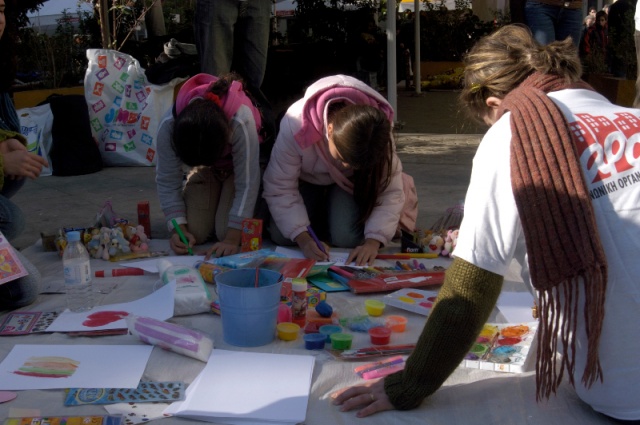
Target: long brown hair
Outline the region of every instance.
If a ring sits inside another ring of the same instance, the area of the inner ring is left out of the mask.
[[[555,41],[547,45],[541,45],[536,42],[528,28],[517,24],[505,26],[478,41],[465,57],[464,86],[459,98],[462,108],[466,110],[471,117],[480,121],[488,113],[489,109],[485,102],[488,97],[493,96],[502,99],[511,91],[517,87],[530,75],[535,72],[557,75],[565,79],[566,83],[572,83],[580,80],[582,69],[577,50],[571,40]]]
[[[368,219],[378,202],[378,197],[389,185],[393,170],[394,142],[391,130],[391,124],[384,113],[378,109],[368,105],[348,105],[330,115],[328,119],[333,125],[333,141],[343,161],[350,165],[353,169],[354,198],[360,209],[358,224],[362,224]]]

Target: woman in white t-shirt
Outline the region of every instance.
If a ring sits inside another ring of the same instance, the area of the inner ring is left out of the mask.
[[[640,376],[640,366],[634,353],[640,352],[640,242],[640,155],[636,152],[640,136],[640,110],[615,106],[580,80],[581,68],[575,46],[568,40],[539,45],[526,27],[508,25],[479,41],[466,57],[462,104],[472,115],[491,125],[474,158],[472,175],[465,202],[465,211],[453,262],[416,347],[403,370],[378,381],[335,392],[333,401],[344,411],[360,408],[359,418],[389,409],[412,409],[437,390],[462,361],[492,311],[502,287],[503,278],[513,259],[522,265],[524,281],[536,292],[539,306],[538,351],[536,373],[537,399],[547,398],[557,390],[564,374],[574,386],[578,396],[595,410],[618,420],[640,422],[640,399],[636,391]],[[564,356],[556,356],[556,347]]]

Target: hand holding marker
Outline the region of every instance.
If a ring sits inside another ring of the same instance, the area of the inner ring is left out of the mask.
[[[310,235],[318,247],[327,257],[328,260],[329,256],[326,250],[324,245],[318,238],[313,230],[310,225],[308,227],[307,225],[307,230]]]
[[[171,222],[176,232],[180,238],[180,240],[184,243],[187,248],[189,255],[194,255],[192,250],[189,244],[188,240],[177,223],[175,219],[172,219]]]

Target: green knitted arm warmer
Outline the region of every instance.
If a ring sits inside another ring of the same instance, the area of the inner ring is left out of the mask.
[[[457,257],[446,272],[445,280],[419,339],[415,350],[408,359],[404,370],[386,377],[384,382],[385,390],[392,404],[399,410],[408,410],[419,406],[425,398],[436,391],[463,360],[491,314],[501,290],[504,277],[475,266]]]

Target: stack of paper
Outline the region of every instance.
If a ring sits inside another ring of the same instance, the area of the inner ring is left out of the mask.
[[[188,388],[186,400],[172,404],[164,413],[198,420],[231,424],[295,424],[305,421],[315,358],[310,356],[271,354],[218,350],[214,349],[204,369]]]

